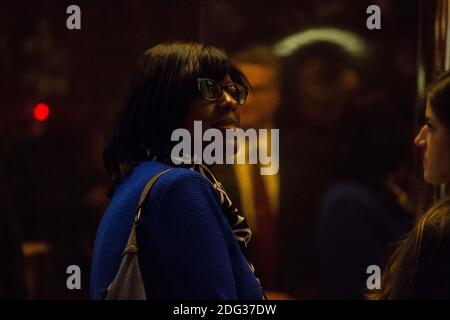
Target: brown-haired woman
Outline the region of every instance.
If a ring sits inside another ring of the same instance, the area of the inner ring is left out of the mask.
[[[368,297],[375,299],[450,299],[450,197],[445,197],[439,201],[422,216],[409,234],[399,245],[391,257],[383,273],[381,291]],[[427,94],[426,121],[415,139],[415,144],[424,151],[423,158],[424,178],[429,184],[437,185],[450,182],[450,73],[445,73],[431,84]]]

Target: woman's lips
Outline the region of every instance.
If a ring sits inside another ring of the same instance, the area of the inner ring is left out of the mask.
[[[217,122],[214,126],[216,128],[223,130],[229,129],[231,130],[235,130],[239,129],[239,122],[232,119],[228,119],[226,120]]]

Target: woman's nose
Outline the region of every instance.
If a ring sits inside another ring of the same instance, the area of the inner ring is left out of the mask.
[[[420,130],[416,137],[414,141],[415,144],[420,147],[424,147],[424,146],[426,142],[426,125],[424,125]]]
[[[221,108],[225,108],[228,107],[232,109],[234,111],[236,110],[238,105],[236,100],[227,92],[224,90],[223,90],[221,98],[219,104]]]

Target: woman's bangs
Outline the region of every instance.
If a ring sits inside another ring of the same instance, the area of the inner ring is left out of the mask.
[[[199,58],[198,63],[197,77],[205,77],[214,79],[219,81],[223,79],[227,75],[228,71],[228,61],[227,57],[216,50],[206,49]]]

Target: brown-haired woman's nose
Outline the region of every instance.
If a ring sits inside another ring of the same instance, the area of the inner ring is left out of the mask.
[[[426,142],[426,132],[427,128],[425,124],[420,130],[416,137],[415,138],[414,143],[419,147],[424,147]]]

